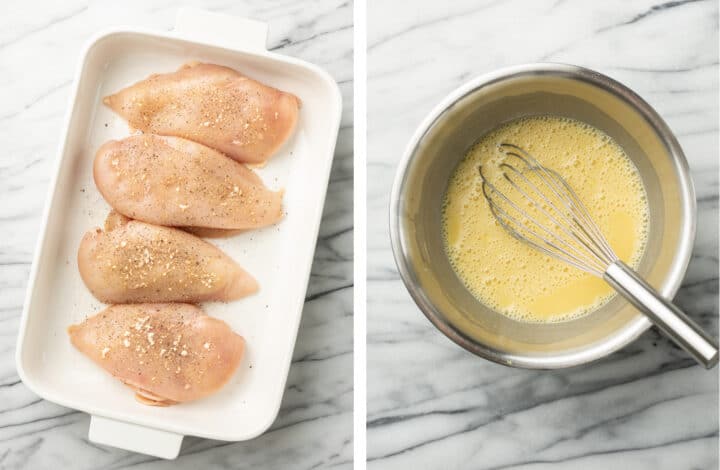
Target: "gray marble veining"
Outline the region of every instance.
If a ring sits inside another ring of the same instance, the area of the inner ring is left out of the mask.
[[[14,362],[16,334],[31,262],[72,82],[82,47],[90,36],[108,26],[129,25],[168,31],[173,26],[179,2],[160,0],[105,1],[66,1],[32,0],[0,4],[0,141],[3,151],[0,160],[0,285],[0,455],[0,469],[181,468],[350,468],[352,459],[352,136],[352,3],[339,0],[314,1],[311,8],[301,2],[273,1],[190,0],[181,3],[217,12],[263,20],[270,24],[269,48],[314,63],[326,69],[341,86],[344,104],[343,119],[304,313],[280,415],[271,429],[264,436],[245,443],[226,443],[186,437],[180,457],[171,463],[87,442],[88,416],[39,399],[18,380]]]
[[[718,371],[706,372],[653,329],[629,347],[592,365],[551,372],[511,369],[482,360],[459,348],[435,330],[414,305],[399,279],[391,254],[387,225],[388,197],[397,161],[416,126],[443,96],[472,77],[506,65],[541,61],[564,62],[593,68],[627,84],[655,107],[676,133],[688,157],[698,195],[698,234],[690,267],[676,302],[717,336],[718,300],[718,5],[716,1],[529,0],[436,2],[425,0],[411,3],[369,0],[368,11],[368,437],[369,469],[631,469],[718,469]]]

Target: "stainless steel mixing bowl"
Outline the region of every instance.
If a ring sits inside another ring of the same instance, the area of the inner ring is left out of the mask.
[[[556,64],[530,64],[503,69],[480,77],[454,91],[439,104],[422,123],[411,140],[398,168],[391,196],[390,225],[392,247],[401,277],[417,305],[433,324],[456,343],[479,356],[507,365],[529,368],[561,368],[589,362],[610,354],[634,340],[650,326],[649,320],[618,296],[590,315],[575,320],[550,324],[534,324],[515,321],[488,308],[473,297],[454,272],[444,251],[441,228],[441,207],[449,176],[465,153],[481,136],[504,122],[528,115],[551,114],[577,119],[601,129],[621,145],[637,167],[647,191],[650,214],[649,240],[638,272],[665,297],[672,298],[680,285],[689,261],[695,234],[696,207],[694,190],[686,159],[675,137],[660,116],[640,97],[623,85],[599,73],[575,66]]]

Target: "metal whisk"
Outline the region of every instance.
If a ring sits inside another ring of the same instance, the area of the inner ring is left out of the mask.
[[[633,270],[619,259],[577,195],[566,181],[555,171],[543,166],[530,154],[514,144],[503,143],[499,146],[507,158],[498,166],[502,173],[502,185],[508,189],[504,192],[489,180],[483,172],[483,165],[479,167],[483,193],[496,220],[513,237],[552,257],[603,279],[706,368],[712,368],[718,361],[718,347],[716,342],[677,307],[663,298]]]

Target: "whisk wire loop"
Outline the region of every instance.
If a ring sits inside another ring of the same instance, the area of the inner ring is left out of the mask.
[[[517,239],[530,245],[542,252],[582,270],[601,277],[609,265],[618,259],[578,196],[558,173],[541,165],[532,155],[514,144],[502,143],[499,147],[506,156],[515,158],[522,165],[516,165],[507,160],[499,164],[503,177],[514,191],[511,197],[504,193],[485,176],[482,165],[478,168],[483,182],[482,190],[494,216],[507,232]],[[523,209],[521,205],[527,205],[530,210]],[[532,209],[537,216],[532,215]]]
[[[556,197],[565,203],[570,210],[572,214],[580,219],[578,226],[584,231],[589,228],[588,236],[600,247],[603,254],[608,260],[603,260],[609,264],[618,259],[614,252],[598,227],[595,223],[584,205],[575,192],[564,179],[555,171],[543,166],[530,154],[522,148],[516,145],[508,143],[503,143],[499,146],[504,149],[509,148],[513,149],[523,155],[521,156],[514,152],[508,152],[506,149],[506,154],[520,158],[526,165],[532,171],[545,176],[545,181],[548,185]]]
[[[592,246],[592,240],[574,216],[566,214],[565,211],[560,208],[529,179],[521,172],[514,167],[503,162],[500,167],[505,168],[513,173],[522,180],[524,184],[531,188],[535,194],[558,214],[562,221],[557,218],[534,198],[530,195],[505,172],[503,176],[513,187],[539,211],[558,229],[567,235],[573,238],[591,252],[594,257],[602,262],[602,256]],[[554,236],[553,232],[548,230],[543,227],[545,232]],[[566,244],[569,249],[574,249],[574,245]]]
[[[550,250],[546,245],[558,252],[563,252],[563,248],[557,245],[564,245],[567,251],[560,259],[577,268],[598,275],[603,275],[600,267],[596,265],[587,266],[587,262],[580,253],[551,231],[528,215],[527,219],[551,237],[556,243],[546,239],[535,230],[511,215],[498,204],[490,203],[490,209],[496,219],[507,232],[520,241],[529,244],[540,251],[550,256],[558,258],[560,256],[555,252]],[[491,183],[487,182],[483,184],[482,190],[487,200],[491,200],[491,196],[487,194],[488,189],[493,192],[515,210],[520,212],[520,209]],[[523,232],[518,231],[515,227],[520,228]]]

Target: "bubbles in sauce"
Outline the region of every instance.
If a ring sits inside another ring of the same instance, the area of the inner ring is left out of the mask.
[[[590,125],[571,119],[553,116],[535,116],[512,121],[490,132],[478,141],[459,164],[451,176],[443,203],[442,225],[445,248],[452,266],[471,293],[485,305],[513,319],[528,322],[560,322],[580,317],[599,308],[613,297],[614,290],[602,280],[543,254],[513,238],[496,222],[483,195],[478,167],[495,168],[504,157],[497,147],[500,142],[514,143],[529,152],[543,165],[556,171],[565,178],[583,202],[618,256],[632,267],[637,267],[645,249],[649,224],[649,212],[646,194],[639,173],[625,152],[612,138]]]

